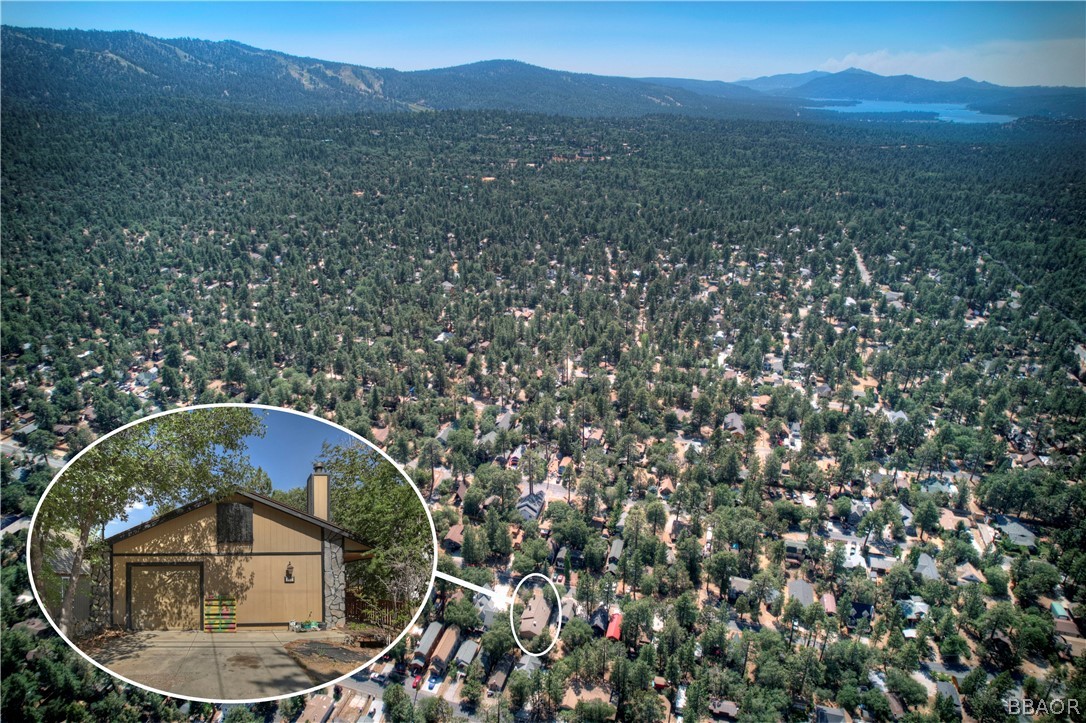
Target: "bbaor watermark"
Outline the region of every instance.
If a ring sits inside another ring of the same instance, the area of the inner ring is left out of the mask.
[[[1035,716],[1050,715],[1058,716],[1063,715],[1080,715],[1080,705],[1077,699],[1058,698],[1049,700],[1039,700],[1011,698],[1004,700],[1004,706],[1007,713],[1013,715]]]

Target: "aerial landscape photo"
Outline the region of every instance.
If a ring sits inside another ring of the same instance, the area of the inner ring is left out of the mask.
[[[813,721],[1086,721],[1086,3],[336,3],[8,2],[0,3],[0,716],[3,721],[390,721]]]

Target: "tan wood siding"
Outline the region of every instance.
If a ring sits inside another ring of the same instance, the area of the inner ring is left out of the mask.
[[[183,552],[190,553],[216,551],[215,529],[216,523],[216,508],[212,503],[175,518],[163,522],[128,538],[116,542],[113,547],[114,553],[172,553]]]
[[[248,567],[251,572],[252,585],[243,601],[239,599],[238,612],[239,625],[286,622],[292,619],[303,620],[309,618],[321,620],[323,613],[323,597],[321,557],[317,555],[294,557],[286,555],[252,557]],[[294,567],[294,583],[284,583],[285,569],[289,561]],[[225,586],[229,586],[229,581],[223,581]]]
[[[303,551],[320,552],[322,529],[316,525],[259,503],[255,503],[254,514],[254,552],[288,552]]]
[[[263,552],[276,552],[321,551],[321,529],[317,525],[295,517],[258,502],[253,502],[253,545],[218,545],[216,534],[216,505],[211,503],[173,519],[167,520],[128,538],[118,541],[114,546],[114,553],[187,553],[240,551]],[[228,497],[228,501],[247,502],[246,497]]]
[[[237,623],[241,626],[268,624],[276,627],[292,619],[303,620],[311,613],[314,620],[321,620],[323,606],[322,567],[320,554],[282,554],[256,555],[144,556],[114,556],[113,561],[114,596],[113,601],[113,623],[122,626],[126,624],[127,604],[127,566],[134,563],[132,570],[152,569],[138,566],[153,563],[162,568],[160,563],[187,564],[204,564],[204,594],[232,596],[237,599]],[[284,582],[287,563],[293,565],[294,583]],[[133,595],[138,591],[133,576]],[[193,600],[199,601],[198,590]]]

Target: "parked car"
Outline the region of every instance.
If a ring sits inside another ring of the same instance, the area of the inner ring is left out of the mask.
[[[418,689],[422,679],[422,675],[418,674],[413,678],[412,688]]]
[[[435,676],[431,676],[428,681],[428,687],[427,685],[428,690],[434,690],[440,679]]]

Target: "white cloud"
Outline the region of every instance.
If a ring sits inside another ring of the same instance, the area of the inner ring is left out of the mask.
[[[1002,85],[1016,86],[1029,85],[1051,85],[1086,86],[1086,38],[1073,38],[1029,42],[1023,41],[997,40],[966,48],[946,48],[929,52],[898,52],[885,49],[864,53],[850,53],[840,58],[828,58],[818,69],[835,72],[854,66],[883,75],[909,74],[936,80],[950,81],[965,76]]]
[[[141,502],[135,502],[125,507],[125,514],[128,514],[134,511],[144,510],[147,506]]]

